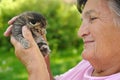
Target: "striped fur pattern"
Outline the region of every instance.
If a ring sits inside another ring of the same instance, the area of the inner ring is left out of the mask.
[[[28,12],[21,13],[18,17],[13,24],[12,32],[12,36],[18,41],[20,42],[22,46],[26,49],[30,47],[30,45],[29,40],[27,40],[23,37],[22,32],[22,28],[25,24],[31,32],[32,34],[34,39],[43,55],[44,57],[45,55],[50,53],[50,51],[46,38],[46,21],[45,17],[40,14],[35,12],[31,12],[27,11]]]

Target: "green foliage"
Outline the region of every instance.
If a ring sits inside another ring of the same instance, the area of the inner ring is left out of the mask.
[[[14,53],[13,47],[10,43],[10,39],[3,36],[4,31],[5,31],[8,26],[7,22],[13,17],[25,11],[33,11],[41,13],[46,17],[48,25],[47,26],[47,37],[51,50],[52,50],[51,55],[51,68],[54,75],[63,73],[77,64],[81,59],[80,54],[82,50],[82,40],[78,38],[77,33],[77,31],[81,22],[79,18],[80,17],[75,4],[69,4],[65,3],[61,0],[0,0],[0,57],[1,55],[0,62],[0,80],[25,80],[27,79],[27,75],[26,71],[24,67],[16,58],[13,53]],[[74,60],[72,59],[75,58]]]

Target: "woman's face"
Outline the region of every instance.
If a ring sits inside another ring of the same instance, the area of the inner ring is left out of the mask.
[[[78,34],[82,39],[83,37],[84,45],[84,49],[82,53],[83,58],[91,62],[95,66],[94,64],[98,64],[97,65],[102,67],[101,65],[107,66],[109,64],[113,65],[117,62],[120,61],[119,57],[120,55],[120,26],[118,26],[115,24],[114,23],[115,20],[114,17],[115,14],[112,12],[110,10],[106,1],[107,0],[88,0],[83,11],[82,16],[83,22],[78,32]],[[112,64],[109,62],[113,61]]]

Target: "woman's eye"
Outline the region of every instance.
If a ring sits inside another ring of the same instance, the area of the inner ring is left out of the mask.
[[[98,18],[96,17],[91,17],[90,20],[92,21]]]

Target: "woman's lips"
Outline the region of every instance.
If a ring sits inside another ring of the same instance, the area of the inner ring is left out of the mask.
[[[95,41],[93,40],[88,40],[83,42],[86,43],[84,44],[90,43]]]
[[[84,43],[84,47],[86,47],[91,45],[96,41],[92,40],[85,40]]]

